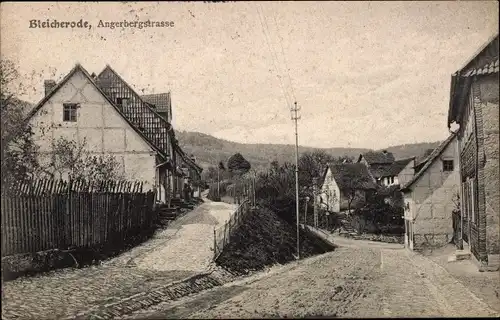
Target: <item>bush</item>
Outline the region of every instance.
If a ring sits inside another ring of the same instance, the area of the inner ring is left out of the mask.
[[[277,216],[275,213],[268,209],[259,207],[245,217],[245,222],[234,231],[231,235],[229,243],[215,262],[219,265],[234,271],[244,272],[248,271],[259,270],[263,268],[277,263],[282,264],[295,260],[294,254],[296,254],[296,228]],[[304,230],[300,230],[300,243],[301,257],[305,258],[315,255],[331,251],[335,248],[316,236]]]
[[[384,203],[383,198],[374,199],[363,207],[355,210],[349,218],[349,221],[352,227],[359,233],[390,234],[404,234],[404,210],[403,208]]]

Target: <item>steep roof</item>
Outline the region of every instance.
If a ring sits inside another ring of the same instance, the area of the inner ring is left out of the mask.
[[[414,175],[412,179],[405,184],[401,189],[403,191],[407,190],[416,182],[420,179],[426,171],[446,148],[454,139],[456,137],[456,133],[453,133],[436,148],[434,150],[429,156],[426,161],[424,166]]]
[[[378,179],[382,177],[384,177],[388,175],[387,172],[389,172],[391,168],[392,164],[393,163],[380,164],[376,163],[374,164],[369,164],[369,168],[368,169],[374,178]]]
[[[168,157],[169,147],[168,149],[169,137],[169,131],[173,129],[170,123],[160,115],[134,91],[126,81],[125,81],[108,65],[97,77],[96,83],[107,96],[111,100],[115,102],[120,98],[125,98],[129,101],[124,105],[122,105],[121,110],[125,115],[143,134],[152,144],[156,146],[163,156]]]
[[[146,95],[142,95],[140,96],[142,100],[154,106],[155,110],[162,113],[165,112],[168,114],[169,118],[172,116],[171,100],[171,96],[170,92],[166,92],[168,93],[150,94]],[[166,119],[167,121],[171,119]]]
[[[427,149],[424,153],[415,158],[415,165],[416,167],[425,162],[426,162],[429,157],[429,155],[435,150],[433,149]]]
[[[142,131],[133,123],[130,120],[115,103],[96,83],[93,78],[81,65],[77,63],[69,73],[57,84],[53,87],[51,91],[44,96],[35,106],[29,113],[24,121],[26,125],[29,121],[58,90],[64,86],[67,82],[76,72],[80,71],[95,88],[120,115],[143,140],[154,150],[158,152],[162,155],[162,151],[146,137]]]
[[[384,176],[397,176],[411,161],[415,159],[414,157],[410,158],[409,158],[397,160],[390,165],[388,169],[385,173]]]
[[[360,155],[358,161],[359,162],[360,161],[362,157],[371,165],[372,164],[389,164],[394,162],[395,160],[394,156],[391,152],[387,152],[385,151],[383,152],[368,152]]]
[[[497,34],[486,43],[478,51],[473,57],[469,59],[465,65],[459,70],[454,73],[451,78],[449,107],[448,112],[448,128],[459,116],[459,111],[462,107],[467,97],[472,80],[473,77],[494,74],[498,74],[500,69],[499,60],[499,35]]]
[[[341,164],[331,164],[327,167],[329,167],[337,184],[341,190],[349,189],[351,187],[362,190],[375,189],[378,187],[375,181],[364,164],[358,163],[343,163]]]

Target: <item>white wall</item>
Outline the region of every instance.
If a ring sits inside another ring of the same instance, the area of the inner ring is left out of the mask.
[[[450,241],[453,235],[452,212],[455,206],[453,201],[455,194],[459,192],[459,170],[457,158],[455,142],[453,140],[425,172],[411,187],[411,192],[405,194],[405,205],[410,205],[410,210],[405,213],[405,219],[414,219],[413,228],[413,238],[415,249],[419,249],[425,247],[444,245]],[[443,172],[442,160],[449,160],[454,159],[454,170],[450,172]]]
[[[340,190],[334,178],[330,168],[328,168],[327,171],[324,182],[320,190],[321,193],[320,196],[323,200],[324,205],[322,206],[329,210],[335,212],[340,212]]]
[[[51,142],[59,137],[63,137],[81,143],[85,136],[87,143],[87,151],[94,154],[100,154],[113,155],[121,165],[121,169],[128,180],[141,180],[147,183],[146,188],[152,187],[155,182],[155,154],[151,148],[129,125],[109,103],[81,71],[77,71],[42,107],[29,122],[33,125],[35,141],[40,146],[41,156],[41,161],[48,161],[52,149]],[[76,122],[63,122],[63,103],[81,103]]]

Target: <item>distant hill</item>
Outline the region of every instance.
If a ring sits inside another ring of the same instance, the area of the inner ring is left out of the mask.
[[[182,148],[188,154],[192,154],[197,158],[197,162],[204,168],[215,165],[220,161],[226,162],[229,157],[238,152],[242,154],[251,164],[254,168],[263,167],[267,167],[271,161],[276,160],[280,162],[288,161],[293,162],[295,158],[295,145],[273,144],[246,144],[233,142],[218,138],[198,132],[176,131],[176,135]],[[393,153],[397,160],[398,159],[421,155],[428,149],[436,147],[440,142],[432,142],[430,143],[424,143],[408,144],[389,147],[384,149]],[[336,157],[343,156],[357,157],[361,153],[368,151],[370,149],[356,148],[325,148],[299,147],[299,153],[309,151],[322,150]]]

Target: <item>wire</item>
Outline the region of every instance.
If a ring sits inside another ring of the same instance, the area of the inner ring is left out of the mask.
[[[296,98],[293,85],[292,82],[287,61],[283,46],[282,41],[282,37],[281,37],[278,25],[276,18],[276,15],[273,15],[274,20],[281,48],[283,58],[289,81],[289,84],[292,91],[292,95],[295,101],[296,101]]]
[[[266,27],[264,26],[263,19],[265,19],[261,16],[261,12],[259,10],[259,6],[260,5],[256,4],[256,7],[259,18],[268,48],[271,54],[271,58],[273,63],[273,65],[278,75],[279,81],[280,81],[280,85],[284,95],[287,104],[288,104],[289,108],[292,108],[292,105],[290,101],[291,100],[287,94],[282,78],[281,79],[279,68],[278,68],[274,59],[278,60],[276,55],[271,46],[270,41],[268,38],[268,34],[266,32]]]

